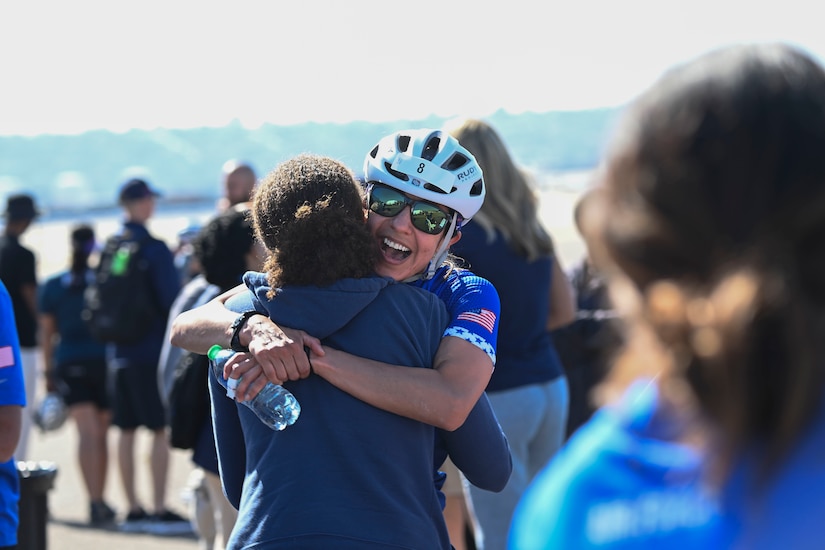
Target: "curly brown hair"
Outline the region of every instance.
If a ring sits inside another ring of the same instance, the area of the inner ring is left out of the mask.
[[[312,154],[302,154],[280,164],[262,179],[255,194],[252,208],[253,224],[257,236],[270,253],[264,267],[271,289],[270,298],[274,296],[274,289],[287,285],[303,285],[326,286],[342,278],[362,278],[372,274],[378,248],[366,227],[363,191],[350,170],[343,164],[331,158]]]

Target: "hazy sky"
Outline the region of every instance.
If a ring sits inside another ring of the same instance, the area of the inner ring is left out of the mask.
[[[3,2],[0,8],[0,134],[76,133],[101,127],[121,132],[130,128],[221,126],[235,120],[252,127],[268,123],[375,121],[461,115],[484,116],[502,108],[511,112],[583,109],[624,104],[653,81],[666,67],[719,45],[741,41],[783,40],[800,46],[825,59],[825,34],[816,1],[634,0],[503,0],[230,0],[225,2],[178,0],[144,1],[35,1]]]

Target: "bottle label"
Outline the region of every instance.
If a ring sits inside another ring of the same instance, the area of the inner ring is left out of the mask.
[[[239,386],[240,379],[230,378],[226,380],[227,391],[226,395],[234,400],[236,395],[234,390]]]

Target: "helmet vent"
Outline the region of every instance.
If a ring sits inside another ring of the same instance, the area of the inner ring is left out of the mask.
[[[391,174],[395,177],[404,181],[409,181],[409,176],[402,172],[395,170],[391,166],[391,164],[385,161],[384,164],[385,170]]]
[[[399,135],[397,141],[397,146],[399,151],[404,152],[408,150],[411,139],[410,135]]]
[[[456,152],[445,162],[444,162],[441,167],[451,172],[457,170],[469,162],[469,159],[464,155],[460,153]]]
[[[434,185],[425,182],[422,187],[427,190],[430,191],[441,194],[448,194],[453,192],[457,189],[454,187],[452,188],[449,193],[447,193],[441,189]]]
[[[432,161],[436,155],[439,151],[441,142],[441,138],[439,136],[435,135],[429,138],[426,143],[422,152],[421,157],[426,160]]]
[[[377,145],[370,151],[369,156],[374,159],[377,158],[377,154],[379,149],[379,146]]]
[[[483,181],[484,180],[480,179],[473,184],[470,190],[470,196],[480,196],[483,190]]]

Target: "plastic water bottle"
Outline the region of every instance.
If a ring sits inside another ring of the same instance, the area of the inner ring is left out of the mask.
[[[298,418],[300,414],[300,406],[294,395],[282,386],[270,382],[252,399],[244,401],[241,403],[250,408],[262,422],[273,430],[280,431],[293,424]],[[218,345],[213,345],[208,351],[207,355],[214,373],[223,386],[227,389],[227,396],[234,399],[235,395],[234,390],[238,387],[239,379],[223,379],[223,369],[225,364],[236,352],[230,349],[225,349]]]

